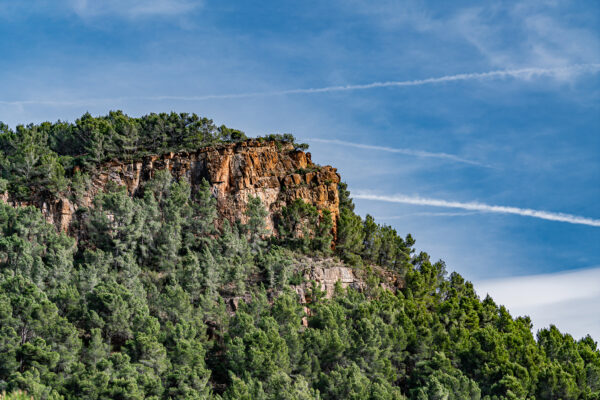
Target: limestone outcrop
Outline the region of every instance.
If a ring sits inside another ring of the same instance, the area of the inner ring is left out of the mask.
[[[320,290],[324,292],[324,297],[328,299],[332,298],[335,291],[336,284],[340,284],[342,288],[350,288],[362,291],[366,289],[367,283],[366,269],[362,268],[353,268],[348,266],[338,259],[331,257],[303,257],[296,260],[294,269],[301,271],[304,279],[302,284],[292,286],[299,297],[299,301],[304,304],[311,302],[310,293],[312,289],[312,282],[317,283]],[[394,292],[404,287],[405,285],[404,279],[399,276],[376,265],[370,265],[371,272],[379,277],[380,287]]]
[[[292,144],[269,141],[248,140],[243,142],[224,144],[203,148],[193,152],[183,152],[144,157],[135,161],[111,161],[97,166],[91,177],[91,184],[80,205],[91,206],[94,197],[110,182],[125,186],[131,196],[138,195],[144,184],[160,170],[167,169],[178,179],[183,178],[189,182],[193,190],[197,189],[203,179],[207,180],[216,199],[220,217],[233,221],[238,218],[244,221],[244,214],[249,196],[259,197],[269,212],[267,228],[274,232],[276,218],[281,208],[299,198],[321,210],[329,210],[332,215],[335,235],[339,213],[338,184],[341,180],[335,168],[317,165],[312,162],[310,153],[295,150]],[[67,196],[56,198],[37,198],[30,203],[13,201],[4,193],[3,200],[15,206],[34,205],[41,209],[47,220],[55,225],[59,230],[67,232],[78,207]]]

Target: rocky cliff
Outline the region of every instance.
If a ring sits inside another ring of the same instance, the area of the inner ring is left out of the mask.
[[[90,206],[95,195],[102,191],[110,181],[125,186],[132,196],[138,195],[145,182],[152,178],[157,171],[165,169],[170,170],[174,177],[186,179],[195,191],[203,178],[207,180],[216,199],[220,216],[231,221],[238,219],[244,220],[244,213],[249,196],[259,197],[269,212],[267,228],[274,231],[276,217],[281,208],[299,198],[321,210],[330,210],[333,219],[335,235],[339,210],[338,184],[341,180],[334,167],[317,165],[312,162],[310,153],[295,150],[292,144],[269,141],[248,140],[241,142],[207,147],[193,152],[171,153],[154,156],[148,156],[136,161],[125,162],[116,160],[99,165],[91,176],[91,184],[85,194],[81,206]],[[58,229],[67,232],[78,206],[66,196],[55,198],[39,197],[29,203],[13,201],[8,194],[3,194],[3,200],[15,206],[34,205],[41,209],[48,221],[54,223]]]
[[[243,220],[249,196],[259,197],[269,213],[266,221],[268,229],[275,233],[276,219],[282,208],[299,198],[321,210],[329,210],[332,214],[334,235],[337,230],[339,211],[338,185],[340,178],[335,168],[317,165],[312,162],[310,153],[295,150],[292,144],[249,140],[242,142],[208,147],[192,152],[171,153],[144,157],[138,160],[126,162],[117,160],[98,165],[91,175],[86,190],[76,203],[69,194],[57,197],[38,195],[31,202],[16,201],[7,193],[0,195],[0,199],[16,207],[32,205],[40,208],[47,220],[55,225],[57,229],[77,237],[73,222],[78,208],[92,206],[94,197],[105,189],[111,182],[125,187],[131,196],[141,195],[145,183],[159,171],[168,169],[174,178],[187,180],[193,190],[197,190],[203,179],[207,180],[215,198],[221,219]],[[326,298],[332,298],[337,281],[343,286],[365,291],[367,278],[364,271],[351,268],[339,260],[331,257],[321,258],[302,256],[295,261],[293,269],[304,277],[303,283],[293,286],[302,304],[311,303],[312,282],[316,282]],[[402,279],[375,266],[370,266],[380,278],[380,286],[394,292],[405,284]],[[226,298],[231,312],[235,311],[241,298],[249,302],[249,293],[245,296]]]

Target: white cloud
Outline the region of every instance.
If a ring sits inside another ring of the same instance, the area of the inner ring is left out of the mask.
[[[201,1],[183,0],[104,0],[100,1],[96,0],[71,0],[70,5],[75,13],[84,18],[106,15],[117,15],[131,18],[153,16],[170,16],[183,14],[201,6]]]
[[[507,206],[490,205],[477,202],[461,202],[424,198],[416,196],[394,195],[389,196],[372,194],[367,192],[362,192],[358,191],[353,194],[354,198],[359,199],[383,201],[387,202],[429,206],[450,208],[454,208],[491,213],[510,214],[532,217],[546,220],[600,227],[600,219],[596,219],[569,214],[544,211]]]
[[[596,340],[600,340],[600,319],[597,314],[600,309],[600,266],[588,269],[566,272],[488,280],[473,282],[477,291],[482,297],[489,293],[497,304],[505,305],[514,316],[521,315],[527,315],[531,317],[535,330],[554,324],[563,332],[571,333],[576,339],[589,334]]]

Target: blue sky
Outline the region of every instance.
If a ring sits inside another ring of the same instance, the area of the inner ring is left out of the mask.
[[[510,295],[505,282],[582,282],[600,269],[600,39],[600,4],[595,1],[468,2],[410,1],[308,1],[224,2],[177,0],[38,1],[20,2],[0,0],[0,120],[10,124],[74,119],[87,111],[99,115],[118,108],[133,116],[162,111],[194,112],[254,135],[287,131],[310,143],[314,161],[336,166],[353,193],[380,199],[356,199],[358,213],[369,213],[403,233],[412,233],[421,248],[498,297],[514,311],[544,322],[554,321],[578,337],[589,331],[600,340],[600,323],[593,311],[569,320],[566,316],[591,304],[600,310],[600,290],[588,290],[584,296],[565,287],[571,298],[540,296],[539,292],[556,290],[554,286],[532,285],[532,296],[546,299],[543,307]],[[477,209],[408,204],[406,199],[425,199],[512,207],[585,217],[593,223],[578,224]],[[347,89],[305,90],[343,86]],[[369,85],[376,82],[397,82],[385,85]],[[510,71],[503,75],[487,72]]]

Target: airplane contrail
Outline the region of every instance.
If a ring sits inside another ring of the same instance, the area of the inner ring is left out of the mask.
[[[373,82],[366,84],[355,84],[349,85],[329,86],[317,88],[304,88],[265,92],[255,92],[232,94],[197,96],[160,96],[152,98],[159,100],[177,99],[184,100],[202,100],[236,98],[285,95],[290,94],[306,94],[362,90],[377,88],[392,87],[415,86],[447,82],[471,80],[484,80],[498,78],[505,78],[510,77],[515,78],[528,79],[538,76],[554,76],[566,73],[578,73],[587,72],[594,73],[600,71],[600,64],[579,64],[562,67],[550,68],[537,68],[537,67],[506,70],[498,70],[480,73],[467,73],[431,78],[413,80]]]
[[[547,220],[598,227],[600,227],[600,219],[596,219],[564,213],[560,213],[506,206],[491,205],[477,202],[460,202],[418,197],[420,196],[392,195],[377,195],[363,192],[354,193],[352,197],[359,199],[382,201],[387,202],[429,206],[450,208],[454,208],[491,213],[511,214],[525,216]]]
[[[304,140],[311,142],[335,144],[369,150],[375,150],[401,154],[419,157],[435,158],[444,159],[456,162],[480,166],[488,168],[492,168],[488,165],[486,165],[479,162],[467,159],[451,154],[440,152],[431,152],[405,148],[395,148],[384,146],[371,145],[351,142],[333,139],[328,139],[308,138]]]
[[[508,78],[525,79],[541,76],[557,76],[562,74],[579,73],[595,73],[600,71],[600,64],[578,64],[563,67],[547,68],[540,68],[536,67],[505,70],[497,70],[479,73],[466,73],[414,80],[373,82],[365,84],[356,84],[333,86],[328,86],[316,88],[302,88],[272,91],[205,95],[193,96],[172,96],[168,95],[158,96],[131,96],[127,97],[84,99],[70,101],[52,100],[0,100],[0,104],[21,106],[25,105],[36,104],[55,106],[68,105],[88,105],[92,103],[106,103],[135,100],[160,101],[170,100],[189,101],[200,101],[224,99],[252,98],[300,94],[308,94],[364,90],[377,88],[418,86],[449,82],[473,80],[484,80]]]
[[[479,211],[465,211],[461,212],[416,212],[408,213],[403,215],[381,216],[372,216],[377,220],[384,220],[403,219],[408,217],[421,216],[445,216],[449,217],[460,216],[469,216],[476,215],[482,213]]]

